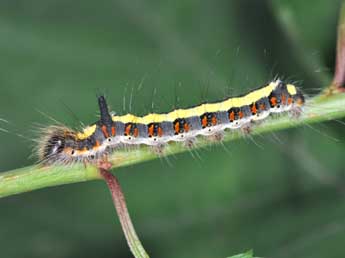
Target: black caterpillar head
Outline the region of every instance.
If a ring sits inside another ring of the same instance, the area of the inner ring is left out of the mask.
[[[70,129],[64,127],[52,126],[42,130],[42,135],[38,143],[38,151],[39,161],[45,163],[51,163],[63,160],[62,154],[66,146],[66,142],[72,139],[74,134]]]

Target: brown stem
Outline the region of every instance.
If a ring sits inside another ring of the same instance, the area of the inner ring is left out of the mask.
[[[119,217],[122,228],[131,251],[135,258],[149,258],[148,254],[147,254],[142,245],[136,233],[134,228],[129,214],[127,208],[125,198],[120,185],[116,177],[109,172],[110,167],[109,163],[103,163],[99,168],[100,173],[106,182],[111,193],[115,208]]]
[[[341,91],[345,91],[345,3],[344,1],[341,7],[341,8],[338,26],[338,34],[336,56],[335,72],[332,84],[334,88]]]

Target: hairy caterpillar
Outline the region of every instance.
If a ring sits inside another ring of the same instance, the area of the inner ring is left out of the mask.
[[[140,117],[130,114],[119,116],[110,114],[104,96],[97,97],[100,110],[100,119],[80,132],[61,126],[51,126],[45,129],[43,135],[39,141],[38,154],[40,162],[51,164],[56,163],[67,164],[73,162],[82,162],[96,160],[116,149],[129,145],[138,145],[161,146],[169,142],[184,142],[193,141],[197,135],[213,136],[222,132],[227,129],[233,130],[243,128],[254,121],[266,119],[271,113],[299,112],[304,103],[304,97],[300,90],[294,85],[285,83],[279,80],[275,80],[265,86],[252,91],[245,95],[226,99],[222,101],[213,103],[206,103],[186,109],[177,109],[168,113],[158,114],[153,113]]]

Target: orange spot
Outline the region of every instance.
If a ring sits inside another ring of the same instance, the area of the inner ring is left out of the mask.
[[[184,131],[187,132],[190,130],[190,127],[188,123],[185,123],[184,126]]]
[[[289,105],[293,103],[293,100],[290,96],[288,99],[288,103]]]
[[[217,125],[217,119],[215,115],[213,115],[211,120],[212,124],[213,125]]]
[[[96,139],[95,144],[93,147],[94,149],[99,147],[100,145],[99,141],[97,140]]]
[[[176,122],[174,126],[175,135],[176,133],[177,135],[180,131],[180,126],[179,122]]]
[[[253,115],[254,113],[254,116],[257,112],[257,109],[255,103],[253,103],[251,107],[251,111]]]
[[[159,137],[162,137],[163,135],[163,129],[160,127],[158,127],[158,131],[157,132]]]
[[[116,134],[116,130],[114,126],[112,126],[111,129],[112,136],[115,136]]]
[[[139,131],[138,128],[134,128],[134,131],[133,136],[136,137],[139,135]]]
[[[202,126],[204,129],[207,125],[207,116],[206,115],[204,116],[203,117],[201,121]]]
[[[262,103],[260,105],[260,110],[265,110],[265,105],[266,104]]]
[[[242,119],[244,116],[243,112],[241,111],[240,110],[238,114],[240,119]]]
[[[89,151],[88,150],[87,148],[84,148],[80,150],[76,150],[76,153],[79,155],[84,154]]]
[[[231,111],[229,115],[229,119],[230,121],[234,121],[235,119],[235,115],[234,111]]]
[[[132,124],[128,124],[125,128],[125,133],[124,131],[125,136],[130,135],[130,129],[131,131]]]
[[[304,102],[302,98],[298,98],[297,101],[297,105],[301,106],[305,103]]]
[[[275,97],[271,97],[270,100],[271,106],[274,107],[277,105],[277,98]]]
[[[67,153],[68,154],[72,154],[73,149],[71,147],[68,147],[64,148],[63,152]]]
[[[151,124],[148,128],[148,133],[149,137],[152,137],[154,133],[154,124]]]
[[[77,150],[78,155],[79,154],[83,154],[89,150],[85,147],[83,149]]]
[[[108,138],[109,136],[106,125],[102,125],[101,129],[105,137]]]
[[[283,106],[286,102],[286,96],[283,94],[281,94],[281,98]]]

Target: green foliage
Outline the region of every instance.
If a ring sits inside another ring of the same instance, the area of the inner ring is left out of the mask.
[[[233,256],[227,258],[253,258],[253,251],[251,250],[249,251],[245,252],[247,253],[240,254]]]

